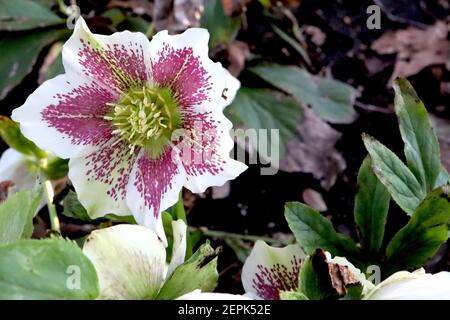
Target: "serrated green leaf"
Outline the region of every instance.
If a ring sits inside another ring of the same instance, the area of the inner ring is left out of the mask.
[[[364,249],[375,253],[379,251],[382,245],[389,207],[390,199],[390,195],[386,188],[378,179],[372,171],[372,164],[369,157],[364,160],[358,174],[358,191],[355,198],[354,214],[356,224],[358,228],[362,247]]]
[[[285,216],[289,226],[295,236],[297,241],[304,249],[306,253],[311,253],[318,248],[328,251],[334,256],[343,256],[349,258],[355,264],[360,265],[359,256],[360,252],[353,240],[349,237],[345,235],[337,233],[334,229],[331,222],[314,209],[308,206],[298,202],[288,202],[285,206]]]
[[[53,42],[63,37],[68,32],[65,30],[43,30],[41,31],[35,31],[31,33],[16,34],[10,33],[3,36],[0,40],[1,55],[0,64],[0,74],[3,74],[0,78],[0,100],[4,98],[10,90],[20,83],[27,74],[30,73],[42,49]]]
[[[363,135],[363,140],[372,160],[372,168],[377,177],[385,186],[396,203],[407,213],[411,215],[420,203],[425,197],[426,194],[412,172],[408,168],[395,154],[382,144],[373,138],[367,135]]]
[[[425,192],[430,192],[435,186],[436,179],[439,175],[441,168],[439,143],[436,135],[433,129],[425,107],[412,86],[406,79],[401,78],[396,80],[394,84],[395,96],[395,109],[399,122],[401,135],[405,145],[405,154],[408,166],[415,176]]]
[[[3,140],[12,148],[24,154],[32,156],[38,158],[43,158],[47,157],[47,153],[39,148],[31,141],[22,135],[19,124],[8,118],[4,116],[0,116],[0,135]]]
[[[227,44],[235,38],[240,27],[240,19],[227,16],[224,11],[223,5],[221,0],[209,0],[205,2],[204,11],[201,20],[201,26],[209,31],[211,37],[209,43],[210,48],[214,48],[216,46],[220,44]]]
[[[230,118],[235,120],[235,124],[239,123],[243,123],[245,127],[257,130],[261,129],[272,130],[272,129],[279,130],[280,141],[279,146],[274,146],[275,150],[279,150],[281,158],[285,153],[287,141],[295,136],[298,124],[303,117],[303,113],[297,102],[285,95],[275,91],[242,87],[239,91],[231,106],[226,109],[227,114]],[[249,135],[248,137],[253,147],[258,150],[258,142],[256,136]],[[272,150],[272,137],[269,130],[268,145],[266,150]]]
[[[33,218],[36,211],[42,198],[42,189],[40,186],[33,189],[20,191],[8,197],[6,201],[0,204],[0,245],[10,243],[23,238],[29,238],[33,231]]]
[[[391,273],[395,271],[414,269],[422,266],[431,258],[435,255],[441,245],[446,242],[448,233],[448,225],[450,221],[450,186],[444,186],[429,193],[415,211],[406,226],[401,229],[392,239],[388,245],[386,251],[387,264],[390,268]]]
[[[196,289],[200,289],[205,292],[213,291],[217,284],[218,279],[217,264],[217,258],[218,252],[211,247],[207,242],[199,248],[186,262],[176,268],[169,278],[166,281],[160,291],[156,299],[163,300],[169,300],[177,298]]]
[[[354,121],[356,117],[356,113],[353,107],[354,100],[356,96],[356,92],[354,88],[342,82],[335,80],[312,75],[306,71],[295,66],[271,65],[262,65],[248,69],[269,83],[281,90],[292,95],[296,100],[305,105],[310,105],[316,114],[327,121],[334,123],[350,123]]]
[[[34,240],[28,239],[19,241],[0,247],[0,299],[95,299],[99,294],[97,274],[92,264],[75,242],[58,239]]]
[[[43,5],[35,1],[27,0],[17,0],[13,1],[5,0],[0,0],[0,31],[26,30],[49,26],[64,23],[64,19],[59,17]]]

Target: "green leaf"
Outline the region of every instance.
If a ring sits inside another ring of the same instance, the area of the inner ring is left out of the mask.
[[[223,5],[221,0],[209,0],[205,2],[204,11],[201,20],[201,26],[209,31],[211,37],[209,42],[210,48],[213,48],[220,44],[227,44],[235,38],[240,27],[240,19],[227,16],[224,11]]]
[[[51,180],[57,180],[62,178],[66,176],[68,173],[69,168],[68,167],[68,159],[63,159],[55,157],[50,159],[49,160],[45,169],[43,170],[46,176],[47,177]]]
[[[0,247],[0,299],[95,299],[99,293],[97,276],[94,267],[75,242],[58,239],[34,240],[28,239],[19,241]]]
[[[303,262],[300,270],[299,277],[299,286],[298,290],[304,294],[308,299],[313,300],[321,300],[332,297],[337,298],[336,290],[333,289],[329,276],[327,266],[323,264],[319,257],[315,253],[308,256]]]
[[[392,271],[413,269],[421,267],[431,258],[435,255],[441,245],[447,241],[448,225],[450,222],[450,186],[444,186],[429,193],[425,199],[414,212],[407,225],[400,230],[392,239],[388,245],[386,251],[387,262]]]
[[[33,217],[36,212],[42,197],[42,187],[37,187],[33,189],[20,191],[7,198],[7,200],[0,205],[0,244],[7,244],[23,238],[29,238],[33,231]]]
[[[149,31],[150,23],[146,20],[138,16],[134,17],[133,16],[129,16],[122,22],[121,27],[125,30],[127,30],[135,32],[141,32],[145,34]]]
[[[394,85],[395,93],[395,109],[399,122],[401,135],[405,145],[405,154],[408,166],[415,176],[425,192],[430,192],[435,186],[436,179],[439,175],[441,168],[439,143],[436,135],[433,129],[425,107],[412,86],[406,79],[400,78],[395,81]]]
[[[285,206],[285,213],[286,219],[290,228],[294,234],[299,245],[303,247],[306,253],[310,253],[319,248],[328,251],[334,256],[344,256],[350,259],[354,264],[360,264],[359,257],[359,250],[353,240],[349,237],[345,235],[337,233],[334,229],[331,222],[314,209],[308,206],[298,202],[288,202]]]
[[[358,173],[358,191],[355,199],[354,214],[356,224],[358,228],[362,247],[366,250],[375,253],[379,251],[383,242],[384,232],[388,214],[390,199],[389,193],[385,187],[378,179],[373,172],[371,160],[368,156],[364,161]]]
[[[279,130],[280,140],[280,146],[275,146],[275,150],[279,151],[281,156],[285,155],[287,142],[295,135],[298,124],[303,116],[302,110],[296,101],[285,95],[275,91],[242,87],[239,91],[231,106],[226,109],[227,114],[230,118],[235,120],[235,124],[239,122],[243,123],[246,128],[273,130],[271,129]],[[259,150],[258,145],[257,136],[247,135],[251,143],[255,150]],[[269,130],[268,146],[267,150],[272,150],[272,137]]]
[[[63,209],[64,207],[62,214],[68,217],[69,217],[85,221],[92,221],[86,210],[79,201],[76,192],[70,190],[66,196],[63,201]]]
[[[354,121],[356,117],[356,113],[353,107],[354,100],[356,95],[355,89],[345,83],[335,80],[312,75],[306,71],[295,66],[285,66],[272,64],[274,65],[262,65],[248,69],[272,85],[283,91],[292,95],[296,100],[305,105],[310,105],[316,114],[326,120],[333,123],[350,123]]]
[[[280,300],[309,300],[307,296],[304,294],[300,292],[290,291],[281,291],[280,294]]]
[[[2,48],[2,55],[0,61],[0,74],[3,74],[0,78],[0,100],[4,98],[10,90],[20,83],[25,76],[31,71],[42,49],[53,42],[63,37],[68,32],[64,30],[43,30],[41,31],[35,31],[31,33],[20,34],[12,33],[3,36],[0,40],[0,48]]]
[[[369,153],[372,160],[372,168],[377,177],[385,186],[396,203],[407,213],[411,215],[420,203],[425,197],[426,194],[414,175],[402,161],[391,151],[382,144],[370,136],[363,134],[363,138],[365,146]]]
[[[59,17],[43,5],[30,0],[17,0],[13,1],[5,0],[0,0],[0,31],[26,30],[49,26],[64,23],[63,19]]]
[[[172,225],[173,219],[171,214],[167,212],[162,212],[162,217],[164,230],[167,240],[168,244],[166,248],[166,260],[169,264],[172,258],[173,246],[173,227]]]
[[[211,247],[208,242],[199,248],[186,262],[176,268],[170,277],[164,284],[159,293],[156,299],[163,300],[169,300],[177,298],[196,289],[200,289],[205,292],[211,292],[217,285],[218,278],[217,265],[217,258],[218,252]]]
[[[277,27],[277,26],[273,24],[271,25],[276,34],[294,48],[300,55],[308,65],[311,65],[311,61],[308,54],[306,49],[296,40],[290,36],[282,30]]]
[[[8,118],[4,116],[0,116],[0,135],[3,140],[12,148],[24,154],[39,158],[39,159],[47,157],[47,153],[39,148],[32,142],[22,135],[19,124]]]

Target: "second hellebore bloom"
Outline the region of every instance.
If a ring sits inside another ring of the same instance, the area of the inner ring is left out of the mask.
[[[156,34],[150,42],[144,34],[125,31],[108,36],[92,34],[81,17],[71,37],[64,46],[62,52],[64,68],[66,73],[44,83],[27,99],[24,105],[13,112],[13,119],[20,123],[23,134],[43,149],[52,151],[61,158],[70,158],[69,175],[81,202],[93,218],[110,213],[121,215],[134,215],[137,222],[153,229],[165,243],[165,239],[160,212],[177,202],[180,189],[184,186],[194,192],[203,192],[207,187],[222,185],[225,181],[235,178],[246,169],[245,165],[230,158],[229,153],[233,146],[233,142],[229,134],[232,124],[223,114],[223,110],[233,99],[240,85],[219,63],[213,63],[208,56],[208,33],[205,29],[192,28],[179,35],[171,36],[165,30]]]

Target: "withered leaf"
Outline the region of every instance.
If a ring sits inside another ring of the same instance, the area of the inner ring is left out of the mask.
[[[392,54],[397,53],[395,67],[390,82],[397,77],[407,77],[416,74],[426,67],[431,65],[442,64],[446,64],[450,57],[450,42],[447,40],[448,28],[445,22],[440,21],[435,24],[425,29],[421,29],[413,27],[386,33],[374,42],[371,47],[375,51],[380,54]]]
[[[301,172],[312,173],[315,178],[321,180],[321,186],[325,189],[329,189],[335,184],[338,174],[346,168],[346,163],[344,158],[335,148],[335,144],[341,138],[341,133],[335,130],[308,108],[305,107],[304,116],[298,125],[295,137],[288,141],[286,155],[280,162],[280,170],[288,172]]]

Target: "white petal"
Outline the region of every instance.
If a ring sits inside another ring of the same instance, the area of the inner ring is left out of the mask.
[[[130,173],[137,156],[137,152],[131,154],[128,146],[124,143],[110,143],[109,145],[87,156],[69,159],[69,177],[76,190],[78,198],[87,211],[91,218],[98,218],[110,213],[122,216],[132,215],[132,213],[126,203],[126,189]]]
[[[152,39],[150,44],[153,69],[153,79],[159,86],[169,86],[174,92],[180,103],[186,110],[194,106],[202,106],[203,110],[210,110],[221,109],[230,104],[236,93],[240,85],[239,81],[230,75],[228,71],[223,68],[220,63],[215,63],[210,60],[208,54],[208,46],[209,34],[206,29],[196,28],[191,28],[178,35],[168,35],[168,31],[162,31],[156,34]]]
[[[242,274],[242,282],[246,292],[254,295],[257,299],[274,300],[279,299],[279,292],[282,290],[287,291],[292,290],[296,290],[298,286],[298,277],[301,261],[305,258],[305,254],[299,245],[289,245],[283,248],[276,248],[269,246],[264,241],[257,241],[251,253],[244,263]]]
[[[74,75],[64,74],[45,82],[28,97],[24,105],[14,110],[12,114],[12,119],[20,124],[21,131],[24,135],[42,149],[51,151],[61,158],[67,158],[89,154],[98,149],[111,138],[111,124],[101,117],[110,110],[106,103],[116,100],[117,96],[106,90],[88,78]]]
[[[172,257],[167,272],[166,279],[169,278],[173,271],[180,265],[184,262],[186,254],[187,242],[187,225],[183,220],[179,219],[176,221],[172,221],[173,237],[173,242]]]
[[[133,167],[127,187],[126,202],[138,223],[148,227],[156,232],[166,246],[167,240],[165,235],[161,216],[161,212],[173,205],[178,201],[178,197],[185,180],[185,174],[184,169],[180,166],[171,149],[168,149],[159,159],[152,160],[148,157],[145,150],[141,150]]]
[[[245,296],[241,295],[230,294],[224,293],[217,293],[203,292],[199,289],[193,291],[183,295],[180,297],[176,299],[179,300],[251,300],[251,299]]]
[[[132,87],[140,87],[147,83],[150,78],[151,69],[150,52],[150,44],[146,36],[142,33],[125,31],[115,33],[109,36],[94,34],[91,33],[83,18],[80,17],[77,21],[74,31],[71,37],[64,45],[62,51],[63,63],[66,73],[74,73],[80,75],[86,75],[102,83],[105,87],[118,92],[123,92]]]
[[[37,172],[31,170],[30,165],[26,163],[28,160],[26,156],[19,152],[11,148],[4,151],[0,159],[0,182],[5,181],[12,181],[14,184],[11,189],[11,192],[16,192],[20,190],[26,189],[30,189],[36,184],[37,178]]]
[[[221,110],[212,112],[202,113],[198,109],[185,114],[183,121],[184,131],[182,143],[176,145],[181,151],[181,156],[187,175],[187,179],[184,186],[195,193],[204,192],[209,186],[222,186],[228,181],[234,179],[248,168],[245,164],[235,160],[230,157],[230,153],[234,146],[234,142],[230,134],[232,124],[223,114]]]
[[[450,300],[450,272],[442,272],[435,274],[425,274],[423,269],[418,272],[413,272],[401,271],[394,274],[382,282],[372,291],[365,297],[365,299],[374,300]]]
[[[147,228],[141,226],[124,224],[104,229],[93,231],[84,244],[83,251],[94,265],[98,275],[100,288],[100,299],[151,299],[155,297],[159,290],[163,281],[163,276],[166,253],[163,245],[154,232]]]

